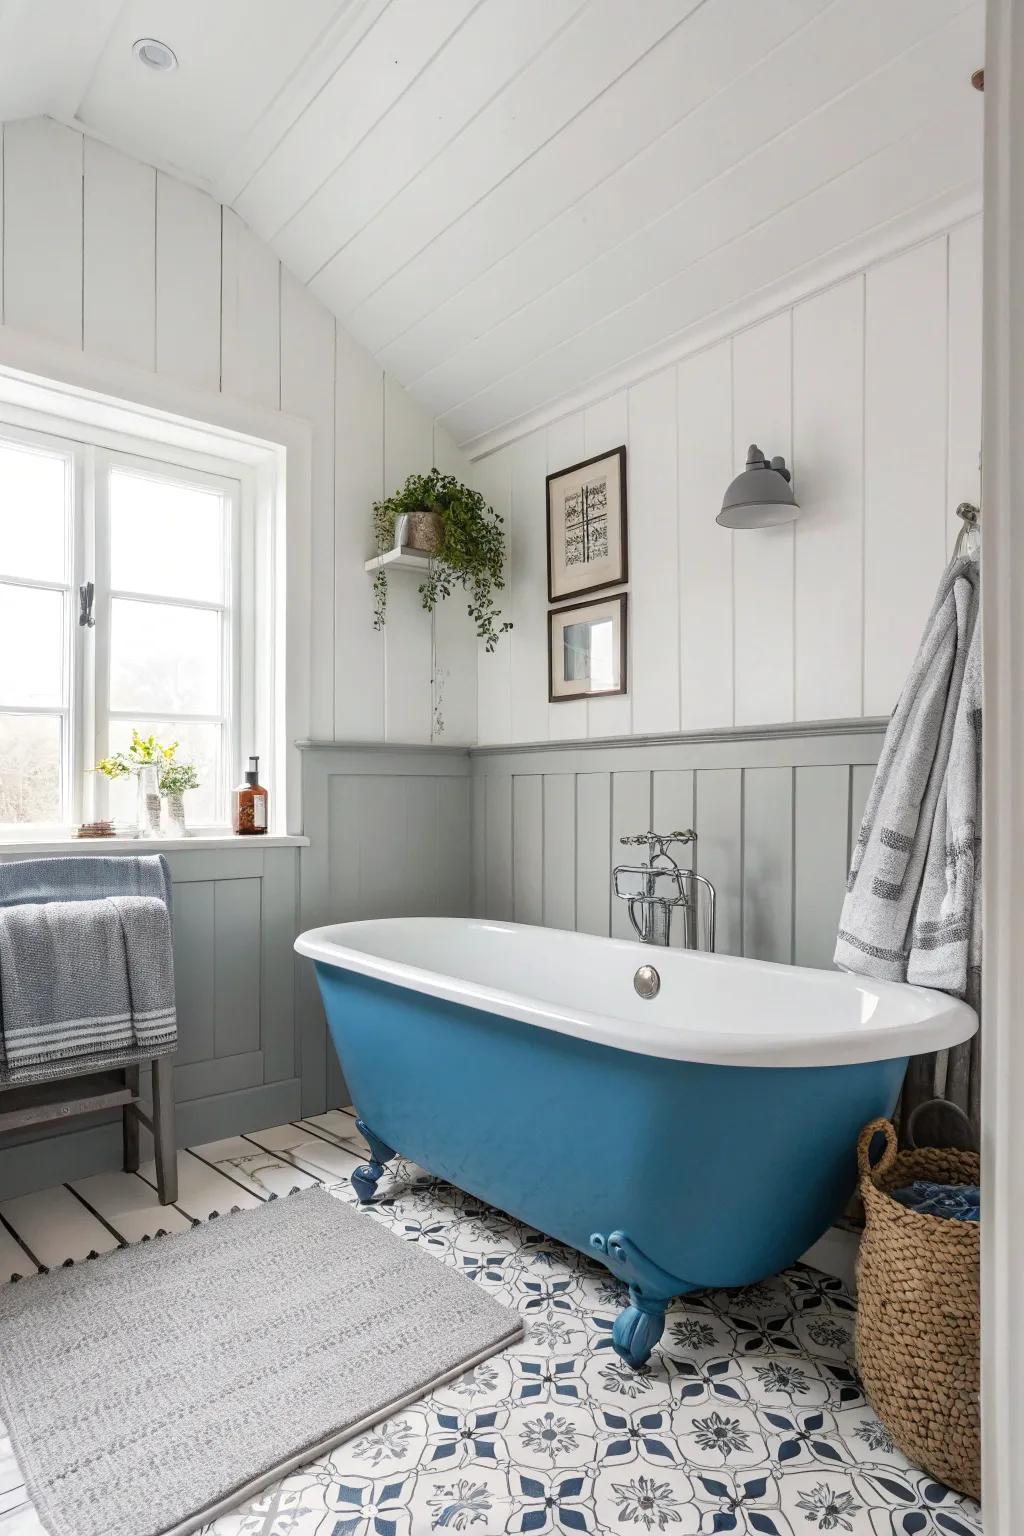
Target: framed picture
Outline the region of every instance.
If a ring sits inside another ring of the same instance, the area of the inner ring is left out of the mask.
[[[547,476],[548,601],[589,593],[626,582],[628,573],[626,474],[626,450],[623,446]]]
[[[627,595],[618,595],[548,611],[549,701],[557,702],[626,692],[627,666]]]

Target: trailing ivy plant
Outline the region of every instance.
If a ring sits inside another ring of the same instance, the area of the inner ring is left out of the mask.
[[[423,511],[439,513],[442,524],[440,547],[430,558],[426,578],[419,586],[423,608],[432,613],[439,602],[449,597],[457,584],[468,594],[468,612],[488,652],[493,652],[501,635],[512,628],[511,621],[502,621],[493,593],[504,588],[503,572],[505,552],[502,518],[480,493],[433,467],[427,475],[411,475],[395,495],[373,504],[373,526],[379,555],[393,548],[397,518],[405,514]],[[388,574],[386,567],[378,567],[374,580],[375,608],[373,626],[380,630],[386,622]]]

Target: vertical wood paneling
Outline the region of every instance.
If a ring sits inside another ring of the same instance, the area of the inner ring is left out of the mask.
[[[645,857],[646,850],[633,848],[620,842],[622,837],[640,834],[651,829],[651,773],[646,770],[616,772],[612,774],[612,799],[610,863],[612,869],[620,863],[636,863]],[[625,902],[613,896],[611,906],[611,935],[618,938],[634,938],[635,934],[629,919],[628,908]]]
[[[486,811],[487,845],[486,878],[486,916],[500,920],[511,920],[513,916],[513,810],[511,777],[487,777]]]
[[[623,444],[627,444],[627,482],[629,455],[629,416],[627,392],[623,390],[587,409],[584,414],[584,457],[590,457]],[[587,700],[588,736],[593,738],[631,734],[632,726],[632,689],[633,669],[632,646],[629,646],[628,667],[628,690],[626,694]],[[634,547],[631,543],[630,560],[632,564]]]
[[[571,930],[575,928],[576,870],[576,786],[574,773],[543,774],[543,921],[546,926]]]
[[[678,421],[675,370],[670,368],[644,381],[629,392],[629,501],[631,536],[631,583],[643,599],[633,604],[630,615],[633,691],[632,729],[635,733],[672,731],[679,728],[680,688],[679,670],[677,470],[676,440]]]
[[[864,279],[860,276],[824,292],[793,311],[793,453],[800,513],[795,529],[795,717],[805,720],[858,716],[862,708],[863,607],[863,413]]]
[[[84,158],[84,347],[151,371],[155,366],[155,309],[156,171],[100,142],[89,138],[83,140]]]
[[[214,984],[215,1012],[215,1057],[227,1057],[260,1050],[261,1016],[260,1002],[261,880],[256,878],[217,881],[215,888],[215,961]]]
[[[514,638],[507,634],[500,639],[494,652],[488,654],[482,642],[477,647],[477,740],[482,744],[511,741],[511,660]],[[513,513],[511,498],[511,449],[504,449],[473,466],[473,483],[503,520],[507,552],[510,548]],[[506,558],[505,587],[501,595],[503,613],[512,616],[514,580],[510,559]]]
[[[335,456],[335,325],[331,316],[288,272],[282,272],[281,305],[281,406],[284,411],[308,420],[312,424],[310,569],[308,581],[302,583],[308,608],[311,639],[310,732],[315,739],[329,739],[334,733],[334,678]]]
[[[871,716],[890,712],[915,653],[945,560],[947,516],[946,503],[947,350],[946,346],[947,248],[945,238],[934,240],[868,272],[866,292],[865,417],[865,638],[864,711]]]
[[[372,628],[373,604],[372,581],[362,567],[374,551],[369,509],[383,495],[383,373],[339,325],[336,329],[334,567],[334,736],[365,741],[384,741],[385,733],[384,635]]]
[[[156,366],[159,373],[182,382],[215,391],[220,388],[222,283],[221,278],[221,206],[203,193],[158,171],[156,195],[157,215],[156,244]]]
[[[662,833],[692,829],[694,825],[694,772],[688,769],[663,769],[652,772],[652,830]],[[673,856],[680,865],[691,868],[693,861],[693,844],[674,849]]]
[[[537,774],[516,774],[512,778],[513,791],[514,918],[517,922],[540,924],[543,920],[543,866],[544,822],[543,777]]]
[[[576,926],[579,931],[608,936],[610,929],[610,879],[611,779],[608,773],[580,772],[576,777],[576,824],[577,846],[576,875]]]
[[[654,771],[651,776],[652,782],[652,829],[662,833],[694,828],[694,774],[692,770],[663,769]],[[694,844],[689,844],[672,850],[673,856],[681,867],[689,868],[694,866]],[[683,932],[682,925],[677,916],[673,921],[671,932],[674,947],[681,947]]]
[[[439,605],[436,612],[435,627],[438,678],[435,690],[444,727],[438,732],[435,719],[435,738],[444,744],[473,744],[477,738],[477,643],[474,625],[467,612],[467,597],[461,587],[456,587],[451,597]],[[448,433],[435,422],[433,426],[433,445],[432,464],[444,473],[451,474],[464,483],[472,485],[472,471],[469,462],[456,446]]]
[[[981,488],[979,467],[982,382],[982,362],[979,341],[982,328],[982,225],[980,216],[953,230],[949,235],[948,260],[949,347],[948,432],[947,546],[950,556],[961,526],[954,509],[962,500],[980,504]]]
[[[431,624],[414,581],[402,572],[389,578],[388,619],[385,637],[386,740],[397,742],[429,742],[431,738]],[[409,474],[429,472],[433,447],[431,422],[393,377],[384,376],[384,480],[386,496],[401,488]],[[369,508],[364,508],[361,516],[369,518]]]
[[[280,407],[280,263],[272,251],[254,235],[232,209],[223,209],[222,250],[222,347],[221,380],[223,392],[253,401],[271,410]]]
[[[487,779],[481,775],[474,775],[471,786],[472,844],[472,912],[475,917],[487,916],[487,891],[486,880],[487,858]]]
[[[576,412],[550,425],[547,429],[547,473],[557,473],[586,458],[584,412]],[[557,741],[586,738],[588,706],[587,700],[563,700],[549,704],[549,721],[548,732],[551,739]],[[545,539],[544,558],[547,559],[546,524],[547,510],[545,501],[544,517]],[[545,565],[545,595],[548,590]]]
[[[794,531],[792,525],[738,532],[734,539],[735,658],[735,723],[741,726],[793,719],[793,565]],[[786,312],[735,336],[733,343],[733,441],[735,474],[743,468],[749,444],[756,443],[768,457],[780,454],[791,464],[791,318]]]
[[[547,655],[547,590],[545,532],[545,479],[547,471],[547,441],[542,429],[518,441],[511,450],[512,497],[515,510],[511,525],[512,611],[514,642],[511,655],[511,741],[534,742],[547,739],[549,726]]]
[[[436,910],[443,915],[463,916],[472,909],[472,832],[473,803],[469,778],[443,775],[435,778],[435,841],[434,864],[437,871],[437,885]]]
[[[738,769],[702,769],[695,774],[695,822],[698,835],[695,868],[716,886],[717,916],[716,950],[721,953],[738,954],[742,952],[742,771]]]
[[[851,769],[850,805],[849,812],[849,833],[846,863],[848,872],[851,863],[869,793],[873,783],[876,769],[874,764],[856,764]]]
[[[789,767],[748,769],[744,771],[743,802],[743,952],[747,956],[789,964],[792,953],[793,877],[793,771]]]
[[[82,343],[82,258],[83,139],[79,133],[45,117],[6,123],[5,134],[4,323],[78,348]]]
[[[831,967],[847,871],[850,770],[844,766],[798,767],[795,771],[794,815],[795,879],[794,903],[795,925],[794,962],[800,965]]]
[[[214,1057],[215,977],[215,881],[190,881],[175,888],[173,938],[175,969],[175,986],[179,1041],[177,1059],[179,1063],[210,1060]]]
[[[681,728],[689,730],[734,723],[733,632],[733,534],[715,523],[724,490],[733,476],[731,350],[728,341],[681,362],[677,372],[678,437],[679,625],[681,687]]]

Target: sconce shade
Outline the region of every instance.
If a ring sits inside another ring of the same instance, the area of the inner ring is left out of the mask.
[[[775,456],[769,462],[755,443],[749,447],[745,470],[735,477],[726,490],[717,522],[724,527],[744,529],[769,527],[795,521],[799,507],[790,484],[791,476],[782,456]]]

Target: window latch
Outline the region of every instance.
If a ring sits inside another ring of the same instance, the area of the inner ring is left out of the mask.
[[[93,612],[94,594],[95,590],[93,581],[88,581],[79,587],[80,608],[79,621],[79,627],[95,627],[95,618]]]

